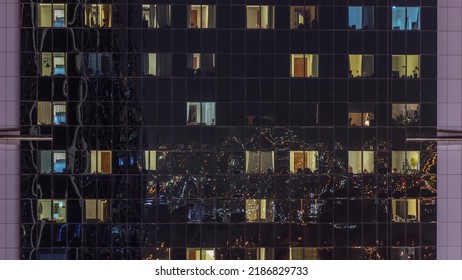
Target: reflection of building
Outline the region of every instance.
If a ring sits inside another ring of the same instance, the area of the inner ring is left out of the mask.
[[[24,5],[21,20],[21,127],[24,134],[53,134],[53,143],[28,143],[21,145],[21,217],[21,259],[48,259],[382,259],[436,258],[436,204],[435,147],[431,144],[405,143],[406,133],[432,131],[436,125],[435,17],[434,6],[340,6],[292,3],[255,2],[246,6],[224,1],[202,5],[203,1],[144,4],[79,4],[63,1],[59,3]]]

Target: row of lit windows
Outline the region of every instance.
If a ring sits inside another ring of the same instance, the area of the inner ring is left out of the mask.
[[[319,174],[319,164],[324,160],[319,155],[319,151],[290,151],[290,172],[297,174]],[[141,157],[131,156],[118,158],[116,162],[118,168],[123,168],[128,167],[140,170],[156,171],[158,164],[164,164],[167,159],[165,152],[145,151]],[[245,170],[246,174],[273,174],[275,169],[275,155],[274,151],[246,151]],[[416,174],[420,172],[420,151],[392,151],[392,173],[401,174]],[[59,151],[41,150],[38,155],[39,173],[67,173],[67,168],[66,151]],[[352,174],[371,173],[375,173],[375,155],[374,151],[348,151],[348,173]],[[111,151],[90,151],[90,170],[84,171],[88,173],[111,174],[113,169],[112,166],[114,162]]]
[[[248,223],[273,223],[277,214],[275,199],[245,199],[245,221]],[[399,223],[409,223],[420,222],[421,204],[432,203],[419,199],[391,199],[392,222]],[[67,223],[67,200],[63,199],[37,199],[37,216],[38,220],[48,222]],[[109,222],[111,210],[110,201],[102,199],[84,199],[84,211],[85,222]],[[294,200],[291,206],[296,214],[298,212],[302,223],[305,218],[317,218],[321,207],[318,201],[315,199],[309,201],[301,199]],[[204,210],[199,206],[191,209],[188,214],[188,218],[189,222],[201,222],[204,217]],[[149,202],[146,206],[150,206]]]
[[[322,255],[326,253],[331,254],[332,248],[304,247],[290,247],[288,255],[284,256],[284,259],[295,260],[319,260],[323,259]],[[219,256],[221,250],[213,248],[186,248],[186,260],[210,260],[221,259]],[[275,248],[267,247],[258,247],[256,248],[244,248],[244,260],[276,260]],[[390,259],[397,260],[411,260],[419,258],[418,248],[414,247],[392,247],[390,253]],[[144,259],[149,260],[170,260],[170,248],[156,248],[154,253],[146,253]],[[364,250],[363,255],[363,259],[380,259],[381,257],[374,247],[357,247],[355,248]]]
[[[186,125],[201,125],[212,126],[216,125],[216,102],[186,102]],[[66,102],[57,102],[39,101],[37,104],[37,125],[65,125],[67,122],[67,109]],[[416,103],[396,103],[392,105],[392,124],[401,126],[412,125],[418,125],[420,120],[420,105]],[[373,104],[350,104],[348,110],[348,126],[375,126],[374,108]],[[247,125],[252,126],[256,120],[257,116],[247,116]],[[260,116],[260,119],[264,119],[266,116]]]
[[[142,17],[143,27],[148,28],[167,28],[171,26],[171,5],[163,4],[142,4]],[[249,29],[273,29],[275,26],[275,6],[261,5],[263,6],[246,6],[246,27]],[[216,16],[216,9],[215,5],[187,5],[187,26],[190,28],[215,28]],[[420,30],[420,7],[402,7],[392,6],[392,30]],[[290,28],[294,29],[319,28],[319,11],[317,6],[290,6]],[[66,17],[67,11],[67,4],[39,4],[39,8],[38,27],[66,27],[67,23]],[[112,4],[85,4],[84,13],[85,27],[99,27],[108,28],[112,27]],[[375,18],[374,7],[370,6],[350,6],[348,11],[349,19],[348,25],[350,29],[356,30],[363,29],[363,30],[374,29],[375,25]]]
[[[269,247],[237,248],[233,248],[231,252],[233,259],[253,260],[320,260],[332,259],[334,254],[338,258],[337,253],[333,247],[329,247],[323,246],[322,248],[314,247],[281,247],[277,248]],[[436,248],[426,247],[415,247],[411,246],[393,247],[388,248],[386,247],[364,247],[354,246],[349,248],[350,258],[360,259],[381,260],[389,254],[389,260],[398,260],[433,259]],[[186,248],[186,260],[214,260],[229,259],[230,248],[220,248],[205,247],[201,248]],[[141,250],[142,258],[146,260],[172,260],[171,253],[172,249],[168,247],[160,247],[156,248],[144,247]],[[59,249],[55,247],[51,250],[42,247],[36,250],[38,259],[43,260],[66,260],[69,256],[65,249]],[[183,257],[180,251],[185,249],[173,248],[175,254],[179,254]],[[111,258],[106,247],[101,250],[107,253],[105,259]],[[89,256],[94,257],[94,251],[89,248]],[[82,248],[81,252],[85,255],[87,248]],[[341,254],[342,258],[346,258],[346,255]]]
[[[297,78],[314,78],[319,77],[319,55],[315,54],[292,54],[290,57],[290,76]],[[171,54],[167,53],[143,53],[143,74],[164,77],[172,76],[172,67]],[[392,55],[392,78],[420,78],[420,55]],[[112,53],[86,53],[84,61],[84,69],[86,76],[112,76]],[[194,53],[192,54],[187,54],[187,60],[188,76],[215,76],[215,54],[206,54]],[[373,77],[375,73],[375,68],[374,55],[351,54],[349,57],[349,78]],[[66,53],[58,53],[41,53],[41,76],[66,75],[67,71]]]

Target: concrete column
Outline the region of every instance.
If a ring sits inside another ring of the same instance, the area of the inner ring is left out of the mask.
[[[438,125],[438,129],[451,129],[462,130],[462,9],[462,0],[438,0]],[[462,259],[462,142],[453,144],[441,142],[438,146],[438,180],[437,185],[438,189],[437,212],[437,259]]]
[[[0,0],[0,128],[19,127],[20,73],[20,0]],[[19,147],[18,143],[0,141],[0,259],[18,259],[20,247],[19,242],[19,203],[20,199],[19,182],[20,175],[19,160]]]

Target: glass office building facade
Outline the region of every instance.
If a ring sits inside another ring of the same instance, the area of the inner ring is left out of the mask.
[[[290,0],[285,1],[261,0],[133,1],[45,1],[41,2],[21,1],[21,129],[23,134],[53,135],[53,142],[22,142],[21,147],[20,258],[26,259],[436,259],[436,143],[406,142],[408,135],[432,135],[436,134],[437,70],[437,0]]]

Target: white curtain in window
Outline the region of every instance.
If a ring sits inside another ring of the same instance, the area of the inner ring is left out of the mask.
[[[260,152],[261,167],[261,171],[262,173],[266,172],[270,171],[268,172],[274,173],[274,152]]]
[[[159,26],[158,20],[159,20],[157,16],[158,5],[156,5],[152,4],[154,5],[149,5],[149,13],[148,26],[151,28],[158,28]]]
[[[370,77],[374,75],[374,56],[372,55],[363,55],[362,62],[362,76],[365,77]]]
[[[206,27],[211,28],[215,28],[216,16],[216,6],[214,5],[208,5],[208,10],[207,14],[208,24]]]
[[[156,53],[145,53],[144,56],[144,62],[143,66],[145,75],[157,75],[157,69],[158,71],[157,64],[157,59],[158,57]]]
[[[170,12],[170,5],[167,5],[163,4],[161,5],[157,5],[157,14],[158,26],[161,28],[165,28],[169,26],[170,26],[170,19],[171,15]]]
[[[305,61],[307,64],[307,77],[318,77],[318,55],[309,54],[311,55],[305,55]]]
[[[201,123],[205,123],[207,125],[214,125],[215,123],[215,103],[213,102],[204,102],[203,104],[202,102],[201,115]]]
[[[362,152],[363,162],[363,172],[367,173],[371,173],[374,172],[374,152],[370,151],[364,151]]]
[[[363,7],[363,28],[368,29],[374,29],[374,7]]]
[[[362,171],[362,155],[361,151],[349,151],[348,154],[348,164],[349,164],[348,168],[348,172],[356,174],[357,173],[361,173]]]

